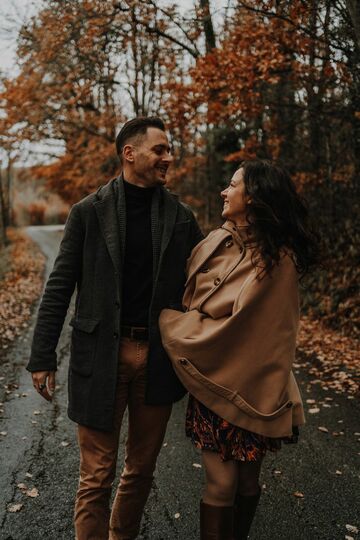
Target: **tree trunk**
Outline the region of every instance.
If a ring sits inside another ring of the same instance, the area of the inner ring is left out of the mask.
[[[360,0],[346,0],[346,6],[351,18],[354,29],[355,36],[357,43],[358,48],[360,49]]]
[[[213,150],[213,139],[210,126],[210,122],[208,119],[205,137],[206,141],[206,166],[205,171],[206,177],[204,198],[206,202],[205,205],[205,226],[208,230],[212,221],[212,204],[213,194],[215,161],[216,157]],[[205,38],[206,54],[210,54],[216,46],[216,42],[209,0],[200,0],[200,6],[202,10],[203,24],[203,29]],[[217,98],[215,94],[210,94],[209,99],[208,107],[212,100]]]
[[[0,251],[6,244],[6,216],[4,196],[3,181],[3,172],[1,168],[1,162],[0,165]]]
[[[200,0],[200,6],[203,12],[203,26],[205,38],[206,50],[206,54],[216,47],[216,41],[214,29],[212,19],[209,0]]]

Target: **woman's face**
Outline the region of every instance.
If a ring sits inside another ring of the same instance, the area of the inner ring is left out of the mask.
[[[223,218],[231,220],[237,225],[247,225],[246,216],[247,205],[250,199],[246,192],[243,174],[244,176],[244,171],[241,167],[235,173],[232,178],[228,187],[221,192],[221,196],[224,200],[224,204],[222,214]]]

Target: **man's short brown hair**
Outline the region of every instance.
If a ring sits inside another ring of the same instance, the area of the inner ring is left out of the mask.
[[[137,117],[125,123],[118,134],[116,138],[116,147],[117,153],[121,161],[122,152],[123,148],[128,141],[138,135],[145,135],[148,128],[153,127],[161,130],[165,132],[165,126],[163,122],[160,118],[156,117]]]

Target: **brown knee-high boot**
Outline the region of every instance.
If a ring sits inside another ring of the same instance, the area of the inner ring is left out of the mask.
[[[246,540],[250,531],[251,525],[255,515],[257,506],[260,498],[261,492],[260,488],[258,494],[251,496],[244,496],[237,494],[235,501],[234,508],[234,531],[233,540]]]
[[[234,518],[233,507],[223,507],[215,506],[204,503],[201,500],[200,507],[200,540],[233,540],[233,520]]]

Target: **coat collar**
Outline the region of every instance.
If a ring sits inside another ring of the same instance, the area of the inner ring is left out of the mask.
[[[236,227],[234,223],[228,220],[223,225],[214,231],[211,238],[208,237],[195,248],[194,256],[188,262],[189,268],[191,265],[191,273],[189,273],[186,283],[187,286],[194,276],[206,262],[214,253],[222,242],[231,235],[234,242],[238,244],[244,254],[245,253],[245,249],[253,244],[253,240],[249,234],[249,227]]]
[[[236,226],[232,221],[228,220],[222,225],[221,228],[231,233],[235,242],[237,242],[239,246],[243,247],[249,245],[254,244],[254,238],[250,231],[250,226]]]
[[[188,284],[194,276],[211,256],[212,256],[219,246],[225,239],[232,236],[231,231],[226,230],[222,227],[215,230],[210,237],[205,238],[202,242],[195,247],[195,251],[191,257],[188,262],[188,268],[191,268],[191,271],[188,276],[185,286],[189,285]]]
[[[94,204],[103,234],[106,243],[112,260],[116,270],[120,271],[122,261],[125,249],[126,225],[126,208],[123,181],[123,176],[121,175],[111,180],[104,186],[100,187],[96,193],[96,199]],[[153,199],[151,214],[154,257],[154,277],[157,273],[164,253],[167,247],[172,235],[177,216],[178,201],[176,195],[170,193],[164,187],[160,186],[155,191]]]

